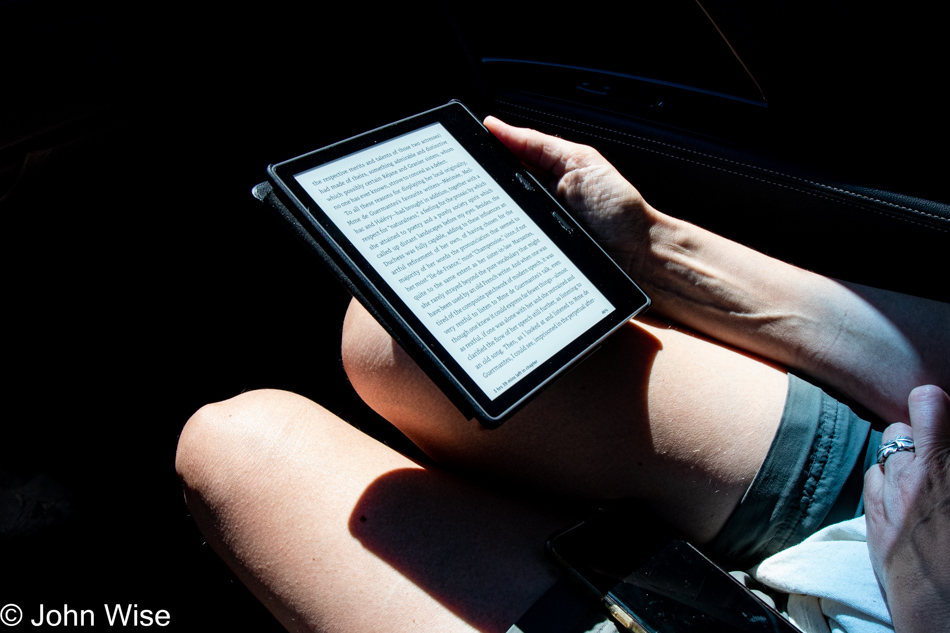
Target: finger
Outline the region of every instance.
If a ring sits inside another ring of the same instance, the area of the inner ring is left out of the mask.
[[[915,453],[907,450],[892,453],[886,460],[884,464],[881,464],[885,476],[889,482],[895,481],[899,473],[903,467],[914,459]],[[898,422],[890,425],[883,431],[881,444],[882,446],[894,441],[898,437],[902,437],[914,439],[914,433],[913,429],[910,425]]]
[[[524,163],[531,167],[549,170],[550,166],[545,159],[546,155],[543,135],[533,130],[511,126],[494,117],[490,116],[484,120],[484,124],[492,133],[497,138]]]
[[[882,444],[894,441],[896,437],[901,436],[914,438],[914,431],[913,427],[904,423],[898,422],[892,424],[885,428],[882,435]]]
[[[520,160],[528,166],[551,174],[559,180],[567,170],[571,157],[581,150],[582,146],[526,128],[515,127],[507,124],[494,117],[488,116],[484,122],[485,126]]]
[[[878,515],[883,503],[884,489],[884,471],[879,465],[875,464],[865,474],[863,495],[866,514],[876,516]]]
[[[908,405],[916,448],[918,456],[927,457],[950,454],[950,396],[938,387],[929,385],[915,388],[908,397]]]

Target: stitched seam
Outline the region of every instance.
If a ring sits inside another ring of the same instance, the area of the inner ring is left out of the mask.
[[[813,443],[811,459],[807,471],[807,477],[802,486],[802,493],[797,515],[792,525],[796,528],[802,528],[802,523],[814,501],[815,492],[827,466],[839,433],[839,407],[835,406],[831,429],[831,434],[825,450],[821,450],[820,438],[824,435],[824,425],[819,430],[814,442],[818,444],[817,451]],[[780,550],[787,548],[792,538],[799,538],[800,533],[795,530],[787,530],[785,538],[781,544]],[[824,409],[830,404],[829,400],[823,397],[822,408],[822,416],[824,419]]]
[[[544,116],[548,116],[581,125],[611,133],[623,135],[640,141],[654,144],[700,156],[712,160],[728,163],[748,169],[771,174],[785,178],[872,202],[942,220],[941,216],[890,202],[814,181],[758,166],[714,155],[656,140],[596,125],[586,122],[548,113],[507,102],[501,102],[508,106],[525,110]]]
[[[757,171],[771,174],[874,203],[926,217],[942,222],[947,222],[942,216],[903,206],[776,171],[750,165],[729,159],[722,158],[674,145],[599,126],[505,102],[498,103],[575,124],[580,125],[614,134],[619,134],[643,142],[657,145]],[[549,121],[532,117],[519,113],[511,113],[532,121],[552,125],[611,142],[646,151],[670,158],[735,175],[763,183],[784,188],[818,198],[864,210],[868,210],[877,214],[943,232],[949,232],[946,228],[931,225],[882,210],[862,206],[850,201],[837,199],[826,195],[737,171],[732,170],[609,137],[563,125],[553,124]]]

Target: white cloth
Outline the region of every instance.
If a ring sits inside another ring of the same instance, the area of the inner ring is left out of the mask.
[[[893,629],[884,597],[872,568],[867,547],[865,521],[863,516],[829,526],[812,535],[801,543],[764,560],[751,573],[760,583],[789,595],[787,614],[793,623],[807,633],[892,633]]]

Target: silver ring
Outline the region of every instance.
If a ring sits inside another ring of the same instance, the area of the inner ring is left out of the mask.
[[[892,441],[881,445],[877,452],[877,463],[883,466],[888,457],[898,452],[904,451],[915,452],[915,447],[913,439],[905,436],[898,436]]]

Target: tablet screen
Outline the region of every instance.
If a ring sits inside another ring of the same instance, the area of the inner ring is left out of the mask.
[[[435,123],[298,174],[293,177],[478,386],[493,400],[616,308],[441,123]]]
[[[462,412],[488,426],[497,426],[552,381],[597,347],[603,339],[649,305],[649,299],[497,139],[461,103],[453,102],[267,168],[276,193],[287,204],[281,216],[305,239]]]

